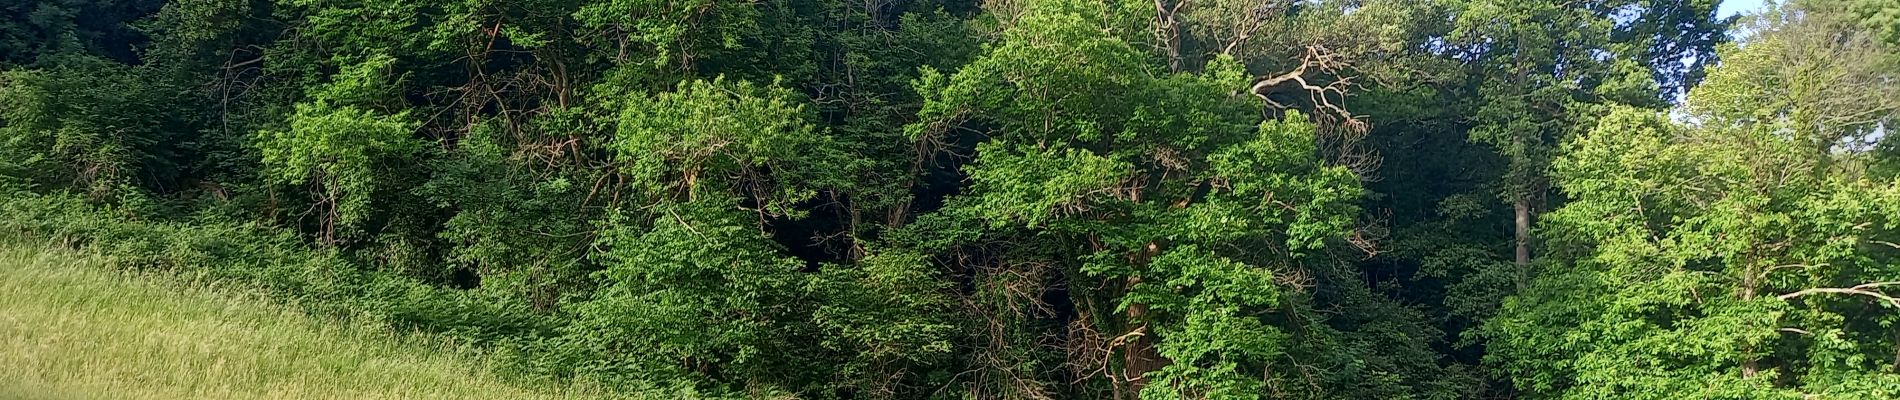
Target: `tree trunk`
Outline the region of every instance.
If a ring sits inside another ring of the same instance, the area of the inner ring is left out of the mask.
[[[1123,378],[1128,380],[1129,399],[1139,399],[1141,390],[1149,383],[1146,375],[1167,365],[1169,361],[1160,355],[1155,348],[1154,331],[1143,321],[1149,311],[1149,306],[1143,302],[1131,303],[1126,313],[1126,320],[1129,325],[1136,327],[1130,332],[1137,332],[1125,343]],[[1136,265],[1147,265],[1159,252],[1159,243],[1150,242],[1139,252],[1134,261]],[[1137,275],[1127,278],[1124,291],[1131,291],[1142,282],[1141,276]]]
[[[1146,374],[1159,369],[1167,363],[1155,349],[1151,331],[1144,331],[1130,338],[1125,345],[1123,378],[1128,379],[1128,399],[1138,399],[1142,390],[1148,382]],[[1148,311],[1148,305],[1141,303],[1135,303],[1130,305],[1126,313],[1127,319],[1132,323],[1141,320]],[[1127,288],[1132,288],[1141,282],[1140,277],[1130,277],[1127,281]]]
[[[340,195],[333,185],[323,185],[323,198],[320,204],[325,205],[325,214],[322,218],[320,243],[327,248],[333,248],[337,246],[337,224],[340,217],[340,208],[339,199]]]
[[[1900,327],[1893,328],[1893,336],[1895,343],[1895,352],[1893,362],[1893,372],[1900,372]]]
[[[1523,293],[1527,290],[1529,275],[1528,270],[1531,259],[1530,248],[1530,231],[1531,185],[1519,178],[1515,184],[1518,191],[1514,203],[1515,257],[1514,261],[1515,275],[1515,285],[1518,293]],[[1516,38],[1516,47],[1513,51],[1514,65],[1516,69],[1516,77],[1512,82],[1514,86],[1523,87],[1529,73],[1525,59],[1523,38],[1520,36]],[[1525,133],[1517,133],[1513,138],[1515,146],[1519,149],[1527,148]],[[1529,163],[1529,161],[1520,157],[1512,160],[1512,164]],[[1512,168],[1524,168],[1514,164]]]
[[[1531,235],[1530,196],[1521,194],[1514,203],[1515,215],[1515,260],[1514,264],[1516,276],[1516,285],[1519,292],[1524,291],[1528,283],[1528,270],[1531,259],[1530,242]]]

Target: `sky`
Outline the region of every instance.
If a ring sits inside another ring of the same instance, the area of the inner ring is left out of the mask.
[[[1723,0],[1718,9],[1718,16],[1725,17],[1739,14],[1745,12],[1754,11],[1762,9],[1766,0]]]

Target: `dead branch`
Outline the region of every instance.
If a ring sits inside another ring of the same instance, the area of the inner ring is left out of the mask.
[[[1167,5],[1165,0],[1154,0],[1157,16],[1157,29],[1155,33],[1158,39],[1164,46],[1171,72],[1181,72],[1183,68],[1183,59],[1181,53],[1181,30],[1179,21],[1176,17],[1183,7],[1188,4],[1191,0],[1182,0],[1171,6]]]
[[[1900,285],[1900,281],[1891,281],[1889,282],[1879,282],[1863,284],[1848,288],[1813,288],[1776,296],[1782,300],[1790,300],[1797,297],[1815,294],[1844,294],[1869,296],[1886,302],[1896,307],[1900,307],[1900,300],[1877,291],[1871,290],[1883,286]]]
[[[1356,83],[1348,73],[1351,66],[1340,53],[1334,52],[1322,45],[1315,44],[1306,46],[1298,64],[1287,72],[1257,80],[1247,91],[1275,110],[1282,112],[1300,106],[1310,106],[1314,120],[1322,128],[1321,143],[1329,162],[1349,168],[1364,180],[1377,175],[1371,173],[1379,168],[1382,160],[1375,152],[1360,147],[1371,127],[1359,116],[1353,114],[1343,103]],[[1272,97],[1284,94],[1304,94],[1307,104],[1299,105],[1282,103]],[[1324,84],[1315,84],[1309,77],[1325,79]]]

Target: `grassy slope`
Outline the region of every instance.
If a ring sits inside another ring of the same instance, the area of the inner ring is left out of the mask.
[[[15,245],[0,245],[0,399],[466,399],[583,398],[579,390],[530,386],[498,379],[481,360],[444,344],[393,335],[378,329],[334,323],[240,297],[112,272],[98,258],[70,252]]]

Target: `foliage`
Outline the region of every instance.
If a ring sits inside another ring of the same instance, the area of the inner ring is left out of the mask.
[[[0,23],[0,229],[108,255],[117,266],[249,287],[314,313],[377,321],[491,351],[508,375],[600,383],[623,394],[672,398],[1317,398],[1893,397],[1896,340],[1887,299],[1900,142],[1889,139],[1900,104],[1893,7],[1880,0],[1795,0],[1740,19],[1717,18],[1715,0],[1049,0],[523,1],[195,0],[108,2],[80,1],[0,3],[25,18]]]
[[[50,189],[72,189],[105,198],[126,186],[137,186],[153,191],[174,191],[173,183],[188,172],[181,161],[192,151],[186,142],[194,136],[191,112],[175,112],[165,107],[184,90],[159,79],[151,68],[129,66],[91,57],[81,57],[52,68],[11,70],[0,76],[0,128],[5,131],[4,166],[19,183]]]
[[[1896,182],[1866,175],[1861,154],[1840,152],[1830,146],[1854,125],[1813,122],[1810,112],[1833,109],[1802,104],[1812,98],[1780,90],[1852,83],[1849,79],[1802,81],[1807,75],[1776,74],[1777,68],[1756,57],[1777,57],[1805,32],[1794,25],[1746,46],[1690,96],[1696,125],[1683,125],[1653,112],[1619,109],[1603,119],[1591,133],[1577,138],[1552,170],[1571,201],[1547,219],[1551,240],[1577,249],[1568,269],[1550,271],[1529,294],[1508,303],[1488,331],[1494,338],[1491,356],[1514,374],[1521,385],[1569,398],[1631,397],[1664,393],[1692,393],[1711,398],[1892,397],[1890,382],[1892,335],[1884,334],[1894,306],[1879,289],[1894,278],[1888,246]],[[1555,321],[1577,321],[1576,329],[1551,330]]]

